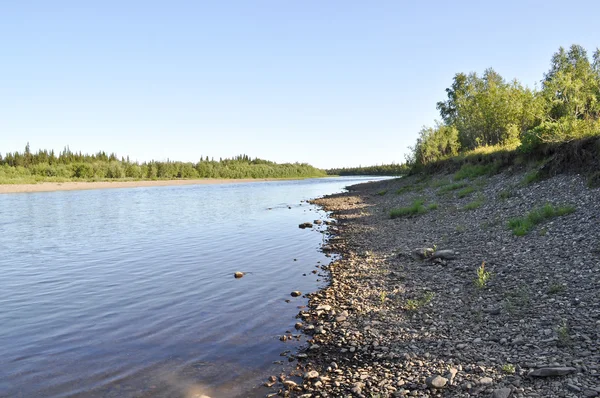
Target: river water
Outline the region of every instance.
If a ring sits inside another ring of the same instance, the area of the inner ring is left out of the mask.
[[[375,179],[360,176],[304,180],[99,190],[0,195],[0,396],[5,397],[130,397],[193,397],[202,393],[217,397],[250,396],[260,390],[255,388],[268,374],[282,369],[280,352],[295,349],[303,341],[281,342],[278,337],[294,327],[299,306],[306,305],[307,299],[290,297],[290,291],[313,292],[327,282],[312,270],[332,260],[319,251],[324,239],[319,231],[298,229],[299,223],[327,218],[325,213],[302,201],[340,191],[348,185]],[[233,277],[235,271],[247,272],[241,280]]]

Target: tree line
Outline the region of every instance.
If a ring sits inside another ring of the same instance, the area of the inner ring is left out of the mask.
[[[84,154],[80,152],[73,152],[67,147],[57,154],[52,150],[42,150],[31,152],[29,142],[23,152],[10,152],[0,156],[0,182],[9,182],[17,180],[32,181],[82,179],[87,180],[122,179],[182,179],[205,178],[288,178],[325,176],[325,172],[305,163],[289,163],[281,164],[257,158],[252,158],[244,154],[235,157],[216,160],[202,156],[198,162],[162,161],[136,162],[124,157],[118,158],[115,153],[108,154],[102,151],[94,154]]]
[[[405,164],[396,164],[392,163],[392,164],[361,167],[345,168],[338,168],[330,169],[326,170],[327,174],[330,175],[348,176],[353,175],[369,175],[392,176],[407,174],[409,170],[409,166]]]
[[[408,163],[416,167],[462,153],[487,148],[518,149],[526,153],[531,152],[545,144],[569,141],[600,134],[600,50],[596,49],[590,58],[584,48],[574,44],[567,50],[561,47],[552,57],[549,71],[544,74],[540,89],[525,88],[518,80],[507,81],[498,73],[491,68],[485,70],[481,76],[476,73],[456,73],[450,87],[446,89],[447,99],[436,104],[442,119],[432,127],[423,127],[407,158]]]

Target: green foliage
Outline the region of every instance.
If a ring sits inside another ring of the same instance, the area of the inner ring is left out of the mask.
[[[46,181],[121,179],[182,179],[205,178],[279,178],[318,177],[326,175],[323,171],[306,164],[278,164],[257,158],[253,159],[244,154],[231,159],[214,160],[202,159],[197,163],[168,161],[162,162],[152,161],[139,164],[123,158],[119,160],[115,154],[107,155],[104,151],[91,155],[71,152],[68,147],[57,155],[52,151],[41,150],[33,154],[27,145],[24,152],[7,153],[4,157],[0,156],[0,183],[32,183]]]
[[[572,342],[571,339],[569,329],[566,320],[563,320],[559,326],[557,328],[557,334],[558,340],[557,345],[560,346],[565,347],[570,346]]]
[[[457,194],[458,198],[463,198],[469,195],[475,191],[475,190],[476,189],[471,186],[467,186],[459,191],[458,192]]]
[[[382,190],[376,193],[378,194],[376,195],[383,196],[387,193],[387,190]]]
[[[600,172],[595,172],[590,175],[588,179],[588,187],[591,188],[599,188],[600,186]]]
[[[398,189],[396,192],[396,194],[400,195],[411,192],[421,192],[425,189],[426,185],[423,183],[419,184],[417,184],[407,185]]]
[[[485,270],[485,262],[482,262],[481,266],[476,270],[477,277],[474,281],[476,286],[480,289],[483,289],[487,284],[487,283],[491,277],[491,273]]]
[[[411,206],[394,209],[390,210],[390,218],[394,219],[397,218],[413,215],[423,214],[433,210],[437,209],[437,204],[430,204],[429,206],[425,207],[424,203],[426,202],[422,199],[416,199]]]
[[[484,199],[483,197],[479,197],[478,199],[469,203],[463,207],[463,210],[474,210],[480,207],[484,204]]]
[[[482,176],[487,175],[491,175],[496,174],[498,170],[498,166],[496,164],[492,163],[484,165],[476,165],[465,163],[458,172],[456,172],[453,178],[458,181],[465,179],[473,179]]]
[[[515,80],[508,83],[496,72],[490,68],[485,71],[480,78],[475,72],[468,75],[462,73],[456,74],[451,88],[447,88],[448,99],[444,102],[438,102],[437,107],[446,124],[457,128],[462,149],[467,150],[489,145],[518,146],[520,135],[535,125],[541,113],[541,108],[538,104],[535,93],[524,87]]]
[[[498,194],[499,199],[505,200],[514,196],[514,192],[513,191],[509,189],[505,189]]]
[[[533,210],[525,217],[514,218],[509,220],[508,226],[512,230],[514,235],[519,236],[526,235],[534,226],[554,217],[563,216],[574,212],[576,207],[570,206],[561,206],[555,207],[549,203],[541,207]]]
[[[448,192],[464,188],[468,186],[469,185],[465,182],[456,182],[458,183],[454,183],[447,185],[443,186],[439,191],[441,193]]]
[[[383,305],[385,302],[387,295],[388,294],[384,291],[383,290],[380,294],[380,303]]]
[[[540,174],[538,170],[534,170],[526,174],[521,182],[521,185],[525,186],[535,182],[539,181],[541,178]]]
[[[414,159],[410,159],[416,164],[423,165],[448,157],[455,156],[458,154],[460,147],[458,140],[458,130],[454,127],[439,125],[434,128],[423,127],[419,134],[416,145],[413,150],[413,155]]]
[[[353,176],[351,175],[365,175],[388,176],[398,176],[407,174],[409,171],[409,166],[406,164],[399,164],[391,163],[393,164],[348,168],[335,168],[326,170],[327,175]]]
[[[415,311],[431,302],[435,296],[436,295],[432,292],[426,292],[421,298],[417,299],[407,299],[405,306],[404,306],[407,311]]]
[[[468,153],[483,148],[504,148],[512,150],[518,147],[523,153],[532,153],[544,144],[565,142],[600,135],[600,50],[596,49],[590,60],[584,48],[574,44],[567,50],[561,47],[552,57],[550,70],[544,75],[541,90],[532,90],[523,86],[516,80],[508,82],[491,68],[484,71],[482,75],[457,73],[450,87],[446,89],[447,99],[436,104],[444,123],[433,128],[423,128],[407,160],[415,170],[426,165],[455,155],[459,152]]]
[[[507,363],[502,366],[502,372],[506,374],[514,374],[516,370],[514,365],[512,364]]]
[[[566,289],[564,285],[559,283],[554,283],[548,288],[547,293],[550,294],[558,294],[564,292]]]

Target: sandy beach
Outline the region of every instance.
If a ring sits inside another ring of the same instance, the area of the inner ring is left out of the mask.
[[[41,192],[62,191],[79,190],[102,189],[125,188],[148,187],[190,185],[213,184],[223,184],[280,180],[278,179],[195,179],[193,180],[166,180],[144,181],[115,181],[87,182],[65,182],[61,183],[55,182],[45,182],[37,184],[6,184],[0,185],[0,194],[13,193],[26,193]]]

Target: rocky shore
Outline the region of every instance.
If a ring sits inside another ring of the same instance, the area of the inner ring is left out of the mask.
[[[314,200],[338,222],[328,227],[329,238],[325,249],[341,255],[326,268],[331,281],[328,287],[310,296],[309,308],[299,312],[297,328],[310,336],[308,347],[296,355],[297,367],[289,375],[272,376],[268,383],[274,391],[270,396],[329,397],[599,397],[600,393],[600,189],[588,189],[584,176],[563,174],[539,182],[529,174],[512,172],[463,180],[456,175],[416,176],[354,186],[349,192]],[[517,217],[532,221],[521,226]]]

